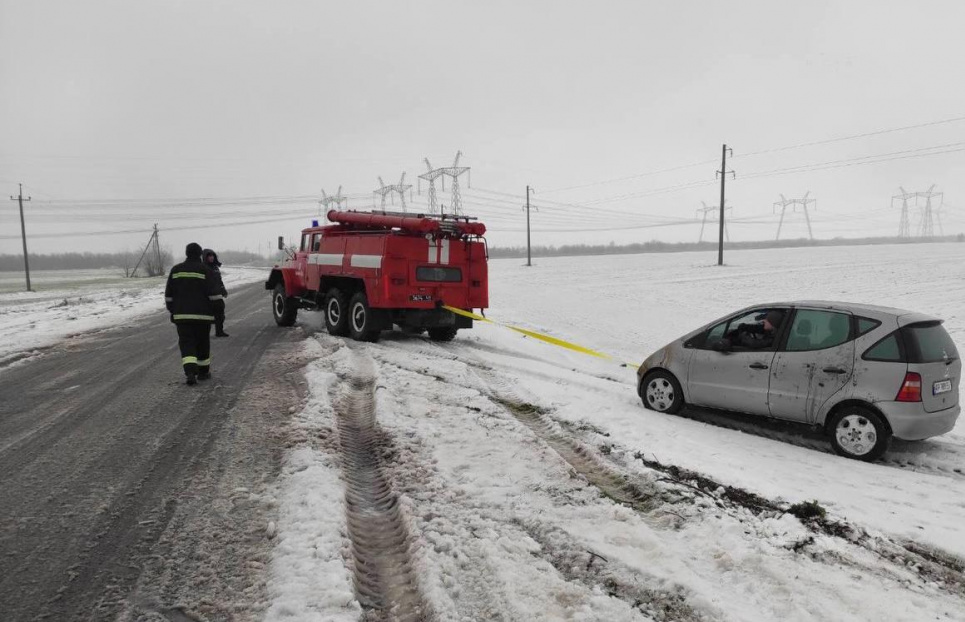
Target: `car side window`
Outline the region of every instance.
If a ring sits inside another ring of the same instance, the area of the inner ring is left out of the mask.
[[[843,313],[817,310],[799,309],[795,315],[787,341],[786,351],[811,351],[825,349],[837,346],[847,342],[850,338],[851,328],[850,315]]]
[[[856,337],[859,337],[867,333],[881,325],[880,321],[862,317],[857,317],[857,333]]]
[[[720,341],[724,337],[728,322],[726,321],[720,323],[713,327],[708,331],[704,340],[704,348],[712,348],[714,344]]]
[[[887,336],[872,346],[862,355],[862,359],[874,361],[893,362],[902,362],[903,358],[900,344],[897,337],[897,331]]]
[[[760,324],[763,320],[763,314],[766,314],[767,310],[758,309],[724,321],[717,324],[712,327],[704,334],[703,343],[696,346],[702,349],[714,349],[715,344],[719,343],[725,336],[729,332],[736,329],[742,324]]]
[[[305,233],[302,237],[300,248],[301,251],[308,251],[310,243],[310,234]]]
[[[313,235],[312,248],[312,252],[318,252],[319,250],[322,237],[322,233],[317,233]]]

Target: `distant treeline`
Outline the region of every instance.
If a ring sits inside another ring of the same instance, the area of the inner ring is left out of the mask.
[[[605,245],[589,245],[585,244],[552,246],[533,246],[531,251],[532,257],[542,257],[679,252],[694,251],[716,251],[718,242],[707,242],[691,243],[687,242],[673,243],[657,241],[648,242],[619,245],[612,243]],[[920,243],[937,242],[965,242],[965,233],[954,236],[935,237],[930,239],[887,237],[865,238],[839,238],[824,240],[797,239],[776,241],[726,242],[724,248],[728,250],[859,245]],[[525,258],[527,254],[526,247],[489,247],[490,258]]]
[[[121,252],[117,253],[83,253],[29,254],[30,270],[54,270],[115,268],[125,273],[133,268],[140,256],[140,252]],[[270,265],[269,259],[251,252],[226,250],[218,253],[219,259],[224,265],[252,265],[265,266]],[[0,271],[23,271],[23,258],[21,254],[14,255],[2,254],[0,258]],[[165,252],[166,268],[170,268],[170,253]],[[180,254],[176,261],[182,261]]]

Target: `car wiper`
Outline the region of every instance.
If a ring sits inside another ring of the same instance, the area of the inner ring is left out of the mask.
[[[953,363],[958,360],[958,357],[947,357],[945,361],[945,365],[947,366],[952,364]]]

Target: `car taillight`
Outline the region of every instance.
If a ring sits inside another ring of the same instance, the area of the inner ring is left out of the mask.
[[[907,372],[901,387],[896,397],[896,401],[901,402],[921,402],[921,376],[917,373]]]

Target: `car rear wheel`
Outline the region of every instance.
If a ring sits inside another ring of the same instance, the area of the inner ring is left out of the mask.
[[[678,382],[671,373],[661,370],[657,370],[647,375],[642,384],[641,398],[645,407],[652,410],[673,414],[679,412],[684,403],[682,391]]]
[[[833,416],[828,426],[831,444],[836,453],[845,457],[869,462],[878,459],[887,449],[891,437],[891,433],[887,426],[878,414],[868,409],[855,406],[842,409]]]
[[[351,299],[349,306],[349,331],[352,338],[358,341],[375,342],[378,340],[381,330],[373,328],[373,317],[364,292],[357,292]]]
[[[330,335],[337,336],[347,336],[349,331],[347,307],[346,299],[344,293],[337,288],[333,288],[328,291],[325,300],[325,319],[326,327]]]
[[[294,325],[297,316],[298,302],[296,298],[287,296],[284,284],[279,283],[275,286],[272,296],[272,312],[277,325],[287,327]]]

